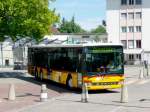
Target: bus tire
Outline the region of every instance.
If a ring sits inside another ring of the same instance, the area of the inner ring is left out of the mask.
[[[73,87],[72,82],[72,76],[70,75],[68,75],[66,82],[67,88],[70,89]]]

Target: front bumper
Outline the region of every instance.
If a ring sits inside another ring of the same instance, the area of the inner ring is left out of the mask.
[[[101,85],[97,86],[99,85],[95,86],[94,85],[90,86],[87,86],[87,89],[90,90],[96,90],[109,89],[114,89],[121,88],[123,86],[120,84],[116,85]]]

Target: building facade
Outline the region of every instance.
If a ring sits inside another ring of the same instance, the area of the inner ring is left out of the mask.
[[[106,5],[107,13],[106,12],[107,19],[107,25],[108,41],[111,42],[119,42],[123,44],[124,46],[125,59],[127,63],[132,64],[138,64],[144,61],[146,61],[150,63],[150,44],[149,46],[150,39],[149,35],[150,17],[150,0],[107,0],[107,7]]]
[[[7,39],[3,42],[0,43],[0,67],[14,67],[16,65],[21,66],[19,65],[24,66],[28,65],[27,64],[27,44],[24,44],[23,40],[22,42],[21,40],[23,39],[18,40],[21,42],[16,41],[18,42],[14,42],[10,39],[12,38],[9,38]],[[23,45],[20,44],[22,43]]]
[[[66,33],[61,33],[63,34],[48,35],[47,35],[43,38],[47,38],[50,42],[49,44],[53,43],[54,44],[73,44],[88,43],[104,43],[108,42],[107,38],[107,34],[90,33],[74,33],[70,34]],[[44,43],[46,43],[45,41]]]
[[[3,67],[6,66],[4,67],[8,66],[6,67],[13,66],[13,54],[11,42],[7,41],[6,41],[0,44],[0,67]]]

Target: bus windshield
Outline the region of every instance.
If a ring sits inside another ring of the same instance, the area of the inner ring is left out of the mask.
[[[88,72],[92,72],[96,73],[95,72],[103,74],[122,74],[124,70],[123,69],[123,56],[122,52],[87,52],[85,58],[86,58],[85,61],[86,71]]]

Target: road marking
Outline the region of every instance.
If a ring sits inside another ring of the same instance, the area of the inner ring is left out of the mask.
[[[150,82],[150,79],[145,79],[141,80],[137,79],[133,79],[135,80],[131,80],[124,83],[127,85],[134,84],[140,85]]]
[[[127,85],[131,85],[129,84],[137,83],[139,81],[137,79],[133,79],[135,80],[131,80],[124,83]]]
[[[150,82],[150,80],[142,80],[136,84],[140,85]]]
[[[111,112],[119,112],[117,111],[121,109],[125,107],[122,106],[120,106],[110,111]]]

